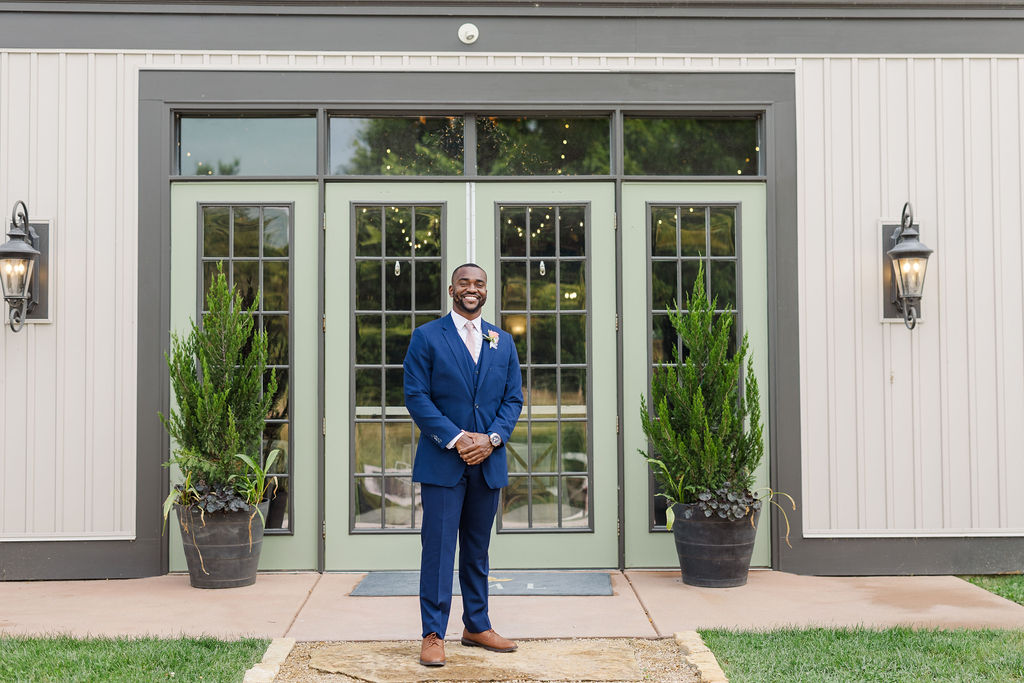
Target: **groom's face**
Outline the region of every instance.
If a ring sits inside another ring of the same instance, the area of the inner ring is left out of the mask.
[[[452,298],[454,311],[471,320],[480,314],[487,297],[487,275],[481,268],[464,267],[457,270],[452,277],[452,283],[449,288],[449,293]]]

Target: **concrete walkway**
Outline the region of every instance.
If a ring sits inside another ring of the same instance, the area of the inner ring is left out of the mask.
[[[681,583],[678,571],[632,571],[610,573],[615,595],[592,597],[527,596],[491,596],[491,617],[497,631],[511,638],[627,637],[655,638],[681,631],[713,627],[763,629],[785,626],[906,626],[952,628],[1024,628],[1024,607],[953,577],[877,577],[857,578],[811,577],[768,571],[752,571],[747,586],[727,589],[694,588]],[[348,595],[363,574],[262,573],[254,586],[216,591],[191,589],[184,574],[132,580],[0,582],[0,634],[71,634],[77,636],[191,635],[289,637],[304,641],[415,640],[420,636],[417,597],[352,597]],[[455,597],[448,636],[461,635],[461,601]]]

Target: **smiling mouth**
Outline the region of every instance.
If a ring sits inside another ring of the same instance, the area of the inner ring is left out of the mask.
[[[462,302],[467,305],[474,305],[479,302],[479,298],[474,295],[464,295],[462,298]]]

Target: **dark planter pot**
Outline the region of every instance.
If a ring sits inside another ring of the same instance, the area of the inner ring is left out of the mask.
[[[714,516],[709,518],[694,504],[677,504],[673,505],[674,518],[673,529],[683,582],[690,585],[705,587],[737,587],[746,583],[756,532],[756,525],[760,510],[753,510],[743,519],[731,521]],[[687,519],[684,514],[688,507],[692,512],[691,518]]]
[[[259,514],[251,516],[254,511],[251,507],[249,512],[222,512],[202,514],[198,508],[175,505],[192,588],[229,588],[253,585],[255,581],[262,544],[264,525]],[[266,502],[259,504],[265,517],[270,504]]]

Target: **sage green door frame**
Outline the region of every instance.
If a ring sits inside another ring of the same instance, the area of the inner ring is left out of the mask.
[[[290,250],[293,267],[289,272],[291,369],[288,401],[291,433],[291,508],[290,527],[287,533],[269,533],[264,537],[259,570],[313,570],[317,568],[318,547],[316,534],[318,478],[318,336],[318,284],[316,264],[318,259],[319,241],[318,213],[319,191],[317,182],[197,182],[179,181],[171,185],[171,258],[170,309],[171,329],[179,334],[187,333],[191,321],[197,318],[199,237],[198,208],[203,204],[290,205],[293,210]],[[185,571],[186,567],[178,525],[171,519],[167,526],[169,533],[170,571]],[[180,479],[177,472],[172,472],[172,485]]]
[[[353,337],[349,329],[352,313],[352,219],[353,205],[444,205],[443,271],[445,279],[457,264],[475,260],[491,274],[497,273],[496,219],[499,204],[587,205],[590,218],[588,290],[593,307],[589,322],[596,341],[598,328],[607,331],[592,346],[591,368],[615,368],[615,294],[614,185],[610,183],[536,183],[390,182],[378,183],[354,182],[327,184],[324,287],[326,323],[324,384],[325,412],[325,570],[418,569],[420,540],[415,532],[385,529],[377,531],[353,528],[352,445],[352,389],[350,375]],[[491,565],[496,568],[551,567],[609,567],[617,565],[617,533],[615,425],[616,376],[614,372],[592,372],[590,431],[592,473],[593,528],[580,531],[547,530],[500,533],[492,542]],[[497,323],[498,283],[493,276],[484,317]],[[449,299],[444,298],[444,311],[449,310]]]
[[[624,182],[622,188],[622,265],[623,329],[623,416],[625,515],[625,567],[676,567],[678,562],[672,535],[662,530],[652,532],[648,507],[650,497],[648,467],[637,450],[647,448],[640,421],[640,396],[647,395],[651,350],[651,332],[649,328],[650,230],[648,219],[649,206],[657,204],[700,205],[733,205],[737,206],[740,310],[743,330],[749,334],[751,352],[761,392],[761,409],[764,428],[765,456],[756,472],[755,487],[767,487],[769,483],[770,454],[769,413],[766,188],[764,183],[690,182]],[[760,518],[752,563],[756,567],[771,566],[771,516],[766,509]]]

